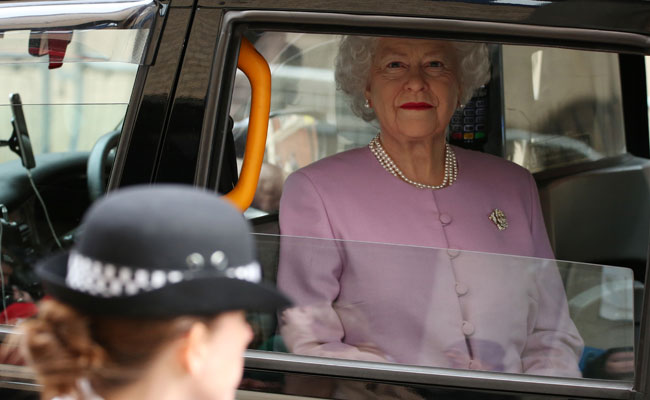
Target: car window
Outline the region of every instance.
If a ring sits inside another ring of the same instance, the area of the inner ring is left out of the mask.
[[[475,252],[493,231],[482,232],[474,222],[461,226],[461,220],[473,214],[508,232],[510,217],[487,205],[496,201],[488,198],[460,199],[433,191],[433,201],[421,192],[406,196],[385,192],[375,181],[353,180],[354,154],[361,154],[379,130],[378,121],[366,122],[353,113],[350,100],[336,87],[335,66],[342,35],[247,31],[245,35],[269,63],[272,76],[271,116],[259,184],[251,207],[246,212],[257,232],[282,236],[259,235],[260,251],[269,280],[296,297],[299,306],[275,318],[257,316],[259,332],[253,348],[307,355],[439,367],[606,379],[633,380],[635,334],[639,323],[639,308],[633,305],[643,292],[644,239],[640,240],[632,257],[621,256],[620,247],[604,245],[600,254],[579,241],[593,240],[589,233],[572,232],[571,199],[554,184],[540,185],[542,215],[532,216],[527,229],[535,230],[536,218],[546,219],[547,232],[539,222],[538,244],[549,236],[555,252],[527,252],[520,237],[510,237],[508,246]],[[626,153],[617,54],[588,51],[493,44],[488,46],[493,80],[475,91],[475,96],[452,116],[446,139],[458,147],[489,152],[538,173],[620,156]],[[250,91],[245,75],[236,73],[230,114],[235,122],[233,132],[239,165],[245,149]],[[491,328],[514,331],[507,315],[521,311],[521,336],[510,343],[499,334],[481,336],[470,314]],[[472,302],[481,300],[466,293],[481,293],[487,303],[511,289],[527,300],[521,302],[511,293],[480,312]],[[554,360],[530,358],[522,348],[539,345],[560,358]],[[572,211],[575,218],[596,219],[600,205]],[[606,238],[611,225],[608,221],[593,229],[593,235]],[[533,179],[527,201],[541,202]],[[438,209],[446,201],[457,207],[455,216]],[[615,228],[628,240],[629,219]],[[589,179],[580,193],[587,193],[600,179]],[[536,333],[535,323],[545,324],[552,333]],[[458,173],[475,174],[479,185],[482,170],[462,170]],[[498,180],[515,179],[505,174],[488,184],[499,186]],[[644,196],[633,194],[634,202],[643,202]],[[445,232],[442,240],[435,239],[439,229]],[[640,225],[650,227],[644,213]],[[478,279],[473,285],[463,279]],[[376,204],[389,202],[392,208]]]
[[[66,3],[5,4],[0,7],[0,77],[0,122],[8,139],[12,132],[11,118],[15,118],[12,111],[10,96],[17,93],[22,105],[28,137],[34,154],[76,151],[89,151],[100,136],[120,127],[128,102],[138,65],[144,63],[155,6],[150,2],[130,2],[82,4]],[[11,152],[5,150],[0,156],[0,162],[13,159]],[[134,12],[139,14],[140,21],[136,24],[127,20]],[[99,24],[96,19],[104,17],[103,21]]]
[[[153,19],[156,15],[157,5],[152,1],[125,1],[113,3],[97,1],[86,4],[79,2],[52,2],[10,3],[0,5],[0,214],[1,283],[0,325],[13,325],[35,313],[35,302],[44,295],[34,271],[35,260],[68,247],[74,242],[81,217],[92,201],[104,192],[111,168],[129,101],[134,90],[137,71],[150,60],[146,59]],[[134,12],[140,19],[133,20]]]
[[[277,319],[273,316],[252,314],[249,318],[256,333],[252,349],[324,357],[448,368],[606,379],[632,379],[634,362],[635,312],[634,299],[639,289],[629,269],[616,267],[505,255],[432,248],[258,234],[255,236],[266,280],[277,285],[296,301],[296,306],[281,313]]]

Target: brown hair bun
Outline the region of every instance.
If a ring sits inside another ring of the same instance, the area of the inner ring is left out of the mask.
[[[44,387],[43,397],[47,398],[59,395],[75,393],[77,379],[85,377],[88,371],[102,367],[106,359],[106,352],[92,340],[89,328],[88,318],[70,307],[54,300],[45,300],[40,303],[38,316],[21,324],[20,329],[24,334],[22,345],[22,351],[26,359],[37,374],[38,380]]]

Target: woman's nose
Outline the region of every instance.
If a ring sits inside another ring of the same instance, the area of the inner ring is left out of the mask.
[[[411,68],[408,73],[406,82],[405,87],[410,90],[414,91],[418,91],[423,89],[426,85],[426,81],[424,78],[423,72],[421,68]]]

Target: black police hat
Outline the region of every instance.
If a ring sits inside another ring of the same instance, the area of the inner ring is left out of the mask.
[[[86,214],[82,223],[83,233],[69,253],[57,255],[37,265],[37,273],[42,280],[47,294],[86,313],[130,317],[170,317],[182,315],[211,315],[228,310],[274,311],[291,305],[289,300],[272,287],[261,283],[261,269],[255,258],[254,245],[247,222],[235,208],[215,195],[189,186],[173,185],[159,185],[118,190],[95,203]]]

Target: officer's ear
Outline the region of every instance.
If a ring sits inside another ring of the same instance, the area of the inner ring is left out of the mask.
[[[200,375],[205,365],[205,361],[207,357],[208,349],[207,343],[210,336],[210,331],[205,323],[197,321],[193,323],[183,340],[184,341],[180,351],[181,363],[187,373],[194,376]]]

